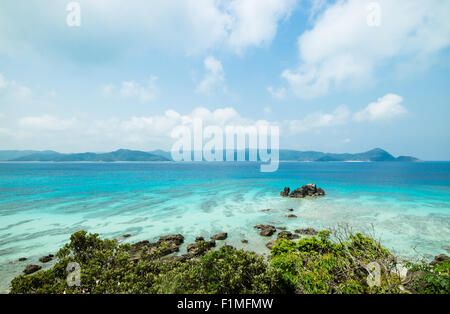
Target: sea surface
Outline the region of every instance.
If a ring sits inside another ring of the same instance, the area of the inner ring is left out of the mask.
[[[438,254],[449,253],[450,239],[450,162],[398,163],[383,162],[377,163],[321,163],[281,162],[278,172],[261,174],[258,163],[162,163],[0,163],[0,293],[8,292],[10,280],[20,274],[27,263],[41,264],[37,258],[56,252],[69,238],[72,233],[81,230],[98,233],[103,237],[114,238],[126,234],[133,234],[126,241],[155,240],[162,235],[180,233],[186,237],[185,244],[193,242],[196,236],[208,236],[220,232],[228,232],[229,237],[225,242],[240,248],[250,249],[262,254],[268,254],[265,244],[269,239],[260,237],[253,226],[257,224],[270,224],[286,227],[290,230],[309,227],[317,229],[348,228],[375,236],[388,248],[401,257],[411,259],[429,259]],[[315,199],[289,199],[280,197],[279,192],[286,186],[297,188],[312,181],[327,192],[326,197]],[[297,218],[287,218],[289,208],[293,208]],[[19,257],[28,257],[28,262],[18,262]],[[249,244],[241,244],[243,238],[249,240]]]

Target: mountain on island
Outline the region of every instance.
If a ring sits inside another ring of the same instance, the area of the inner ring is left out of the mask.
[[[338,154],[332,153],[328,153],[316,152],[312,151],[306,152],[286,150],[280,150],[280,160],[285,161],[304,161],[327,162],[352,162],[350,161],[359,162],[384,162],[388,161],[393,162],[397,161],[404,162],[416,162],[421,161],[415,157],[405,156],[401,156],[397,158],[392,155],[386,151],[380,148],[377,148],[366,152],[353,154],[347,153]]]
[[[138,162],[161,161],[169,161],[169,159],[162,156],[146,152],[122,149],[116,151],[107,153],[87,153],[67,154],[63,154],[51,151],[37,152],[17,158],[9,159],[9,161],[23,162],[28,161],[55,162],[112,162],[121,161]]]
[[[107,153],[86,153],[64,154],[49,150],[45,151],[30,151],[32,150],[22,151],[13,150],[7,151],[0,151],[0,161],[29,162],[120,162],[141,162],[164,161],[172,161],[171,153],[163,150],[156,150],[148,152],[134,150],[120,149],[116,151]],[[353,154],[347,153],[340,154],[309,151],[283,150],[279,150],[279,160],[284,161],[325,162],[384,162],[388,161],[393,162],[416,162],[421,161],[415,157],[403,156],[395,157],[383,149],[377,148],[366,152]],[[245,150],[246,160],[249,160],[249,150]],[[237,152],[235,152],[235,159],[237,156]],[[224,161],[225,159],[225,151],[224,153]]]

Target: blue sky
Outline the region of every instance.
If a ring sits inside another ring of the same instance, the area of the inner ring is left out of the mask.
[[[68,27],[66,6],[71,1],[19,0],[0,3],[0,149],[51,149],[63,152],[105,151],[123,148],[150,150],[158,148],[169,149],[173,141],[168,135],[175,126],[199,116],[211,124],[253,124],[263,120],[280,126],[280,143],[282,148],[336,152],[357,152],[380,146],[396,155],[412,155],[429,160],[450,160],[450,127],[448,121],[450,114],[450,52],[450,3],[445,0],[316,1],[304,0],[234,0],[230,1],[188,0],[184,1],[98,0],[80,1],[80,27]]]

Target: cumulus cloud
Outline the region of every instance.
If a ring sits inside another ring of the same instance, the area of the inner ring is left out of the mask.
[[[111,96],[116,92],[122,97],[128,99],[136,99],[142,102],[147,102],[155,100],[158,96],[159,92],[159,88],[157,82],[159,78],[153,75],[146,81],[140,82],[133,80],[127,81],[123,81],[120,86],[120,88],[116,88],[115,84],[107,84],[102,87],[102,92],[104,96]]]
[[[225,74],[222,65],[220,61],[209,55],[204,61],[204,65],[206,73],[202,81],[197,85],[196,90],[197,93],[209,94],[215,91],[226,91],[225,83]]]
[[[58,150],[69,145],[71,150],[88,151],[110,150],[122,147],[134,149],[147,150],[158,148],[169,149],[173,140],[170,135],[174,128],[181,125],[191,129],[196,119],[202,120],[204,127],[210,125],[222,127],[231,126],[253,126],[263,124],[276,125],[280,127],[282,138],[310,132],[316,132],[323,129],[331,129],[341,126],[362,121],[375,122],[379,120],[393,119],[406,113],[406,109],[402,104],[402,97],[392,94],[387,94],[354,114],[347,105],[342,105],[330,112],[317,111],[309,114],[300,119],[296,119],[280,121],[274,120],[269,121],[252,119],[244,117],[232,107],[220,108],[213,110],[202,107],[195,108],[189,113],[184,114],[174,110],[168,110],[161,114],[123,118],[93,119],[85,117],[76,117],[64,118],[47,114],[20,118],[16,126],[4,127],[0,130],[1,143],[5,145],[9,141],[11,145],[28,143],[28,148],[54,149]],[[263,112],[270,114],[270,108],[266,107]],[[342,143],[348,143],[347,139]]]
[[[280,74],[286,81],[294,93],[301,98],[313,98],[326,94],[332,87],[339,88],[344,85],[360,84],[373,78],[378,67],[387,63],[394,67],[396,58],[401,57],[402,63],[427,63],[431,56],[450,46],[450,22],[446,12],[450,12],[450,2],[443,0],[432,0],[428,1],[416,0],[379,0],[381,22],[379,26],[370,26],[368,22],[368,16],[374,12],[368,11],[368,4],[372,1],[360,0],[339,1],[329,6],[316,18],[312,29],[305,32],[298,38],[298,45],[300,64],[296,69],[287,69]]]
[[[231,20],[230,30],[227,41],[229,46],[236,51],[240,52],[248,46],[259,46],[262,44],[271,42],[275,36],[277,31],[278,21],[289,17],[298,0],[235,0],[230,2],[227,11]]]
[[[155,76],[151,76],[149,80],[145,83],[141,84],[135,81],[127,81],[123,82],[120,91],[121,96],[127,98],[136,98],[143,102],[147,102],[156,99],[158,92],[158,88],[156,83],[159,78]]]
[[[270,85],[267,89],[269,93],[270,93],[272,97],[276,99],[281,100],[285,99],[286,95],[286,89],[282,87],[283,88],[275,88],[271,86]]]
[[[357,121],[369,121],[388,120],[396,118],[403,115],[407,113],[407,109],[402,105],[403,99],[402,97],[394,94],[388,94],[378,99],[376,102],[371,103],[364,109],[354,114],[353,118]]]
[[[324,113],[320,111],[313,113],[307,115],[304,119],[300,120],[296,120],[286,121],[289,126],[289,130],[291,134],[295,134],[302,133],[313,130],[321,128],[326,128],[334,126],[343,125],[347,123],[351,114],[350,110],[346,105],[342,105],[338,107],[331,113]]]
[[[227,1],[205,0],[164,0],[136,0],[132,1],[120,0],[78,0],[81,8],[81,26],[88,31],[88,36],[82,32],[72,32],[65,24],[64,14],[66,2],[55,2],[51,0],[28,0],[26,6],[19,7],[13,3],[2,3],[0,14],[0,28],[11,30],[0,34],[0,53],[13,55],[19,52],[70,49],[72,58],[79,56],[73,50],[75,41],[78,51],[89,51],[94,42],[102,42],[102,46],[97,48],[94,54],[82,54],[82,58],[102,58],[118,51],[125,51],[134,45],[172,50],[177,49],[189,54],[203,52],[213,49],[223,49],[237,53],[241,53],[248,48],[270,43],[277,32],[278,23],[287,18],[300,0],[233,0]],[[27,35],[31,32],[37,34],[35,41]],[[31,22],[26,24],[22,23],[25,18]]]
[[[7,80],[0,72],[0,97],[5,97],[20,101],[29,98],[32,94],[32,92],[30,88],[24,85],[13,80]]]

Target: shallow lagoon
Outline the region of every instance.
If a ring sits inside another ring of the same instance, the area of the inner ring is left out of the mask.
[[[264,253],[268,252],[264,245],[269,239],[260,237],[252,226],[263,223],[286,227],[292,231],[298,228],[312,227],[317,229],[334,227],[339,224],[350,225],[354,230],[369,232],[373,229],[384,245],[401,257],[412,258],[429,257],[446,252],[450,243],[450,162],[406,163],[312,163],[286,162],[281,164],[276,173],[261,173],[257,163],[57,163],[0,163],[0,292],[7,292],[9,281],[21,272],[27,263],[37,263],[39,257],[54,252],[68,241],[70,234],[81,229],[99,233],[104,237],[112,238],[128,233],[134,235],[125,241],[134,242],[145,239],[153,240],[164,234],[181,233],[186,237],[185,244],[192,242],[196,236],[207,236],[224,231],[229,233],[228,244]],[[317,199],[285,199],[278,194],[286,185],[295,188],[311,181],[324,188],[328,196]],[[296,219],[286,218],[288,208],[293,208]],[[28,262],[17,262],[18,257],[29,257]],[[240,243],[244,238],[249,240],[249,244]]]

